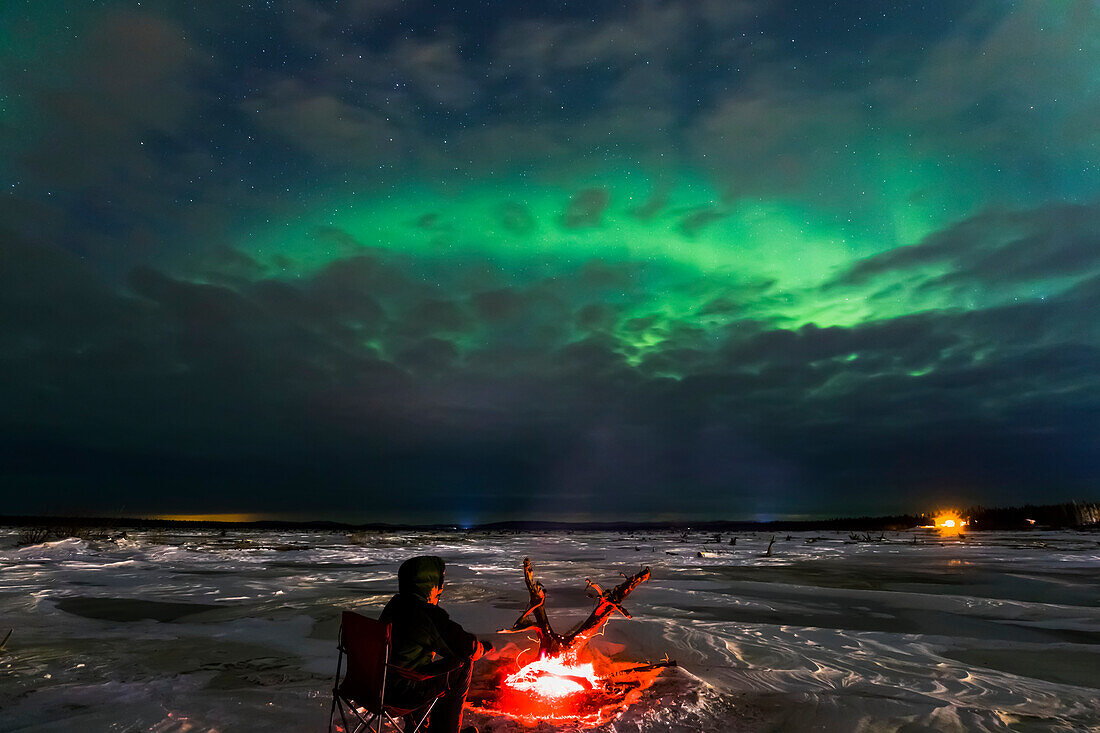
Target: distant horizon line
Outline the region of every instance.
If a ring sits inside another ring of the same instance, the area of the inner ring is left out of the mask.
[[[442,528],[471,529],[511,525],[612,526],[644,525],[649,526],[673,526],[711,524],[759,524],[821,522],[856,520],[888,520],[925,517],[938,512],[906,512],[880,515],[798,514],[761,513],[751,517],[729,518],[707,518],[665,515],[647,519],[549,518],[511,518],[474,522],[454,520],[420,521],[408,519],[397,519],[362,521],[316,518],[291,518],[284,513],[230,513],[102,515],[83,514],[19,515],[0,515],[0,524],[38,522],[91,524],[99,522],[108,524],[137,523],[160,523],[184,525],[263,525],[365,528],[380,527],[409,528]]]
[[[59,515],[0,515],[0,525],[22,526],[51,524],[89,526],[165,526],[238,528],[331,529],[359,530],[370,529],[410,529],[471,531],[505,529],[590,529],[731,528],[833,528],[881,526],[910,522],[914,528],[921,519],[947,512],[952,513],[975,511],[992,514],[1002,514],[1027,510],[1040,513],[1071,507],[1096,507],[1088,516],[1096,516],[1100,506],[1097,502],[1081,500],[1042,505],[1030,504],[1008,507],[939,508],[928,512],[849,516],[825,515],[760,515],[754,519],[706,519],[678,517],[620,520],[596,519],[574,520],[552,519],[506,519],[487,522],[440,521],[432,522],[388,521],[357,522],[317,519],[280,519],[277,514],[265,515],[257,513],[161,514],[125,516]]]

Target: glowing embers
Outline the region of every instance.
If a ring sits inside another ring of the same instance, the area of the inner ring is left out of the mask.
[[[521,692],[526,692],[544,698],[559,698],[597,688],[600,682],[591,663],[579,664],[575,663],[569,664],[564,656],[556,658],[536,660],[504,679],[504,685]]]
[[[672,666],[671,662],[654,665],[615,662],[598,656],[591,661],[578,661],[571,653],[534,661],[516,670],[515,665],[502,659],[498,667],[479,683],[476,679],[469,698],[468,708],[473,712],[494,717],[507,717],[526,725],[536,725],[540,722],[575,723],[587,726],[595,726],[614,719],[641,698],[643,692],[653,684],[665,666]]]

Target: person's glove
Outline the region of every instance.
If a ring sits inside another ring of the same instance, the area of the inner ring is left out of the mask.
[[[489,642],[479,640],[476,640],[476,645],[470,658],[473,661],[477,661],[492,650],[494,646]]]
[[[490,653],[494,648],[491,642],[478,640],[478,646],[472,658],[474,662]]]

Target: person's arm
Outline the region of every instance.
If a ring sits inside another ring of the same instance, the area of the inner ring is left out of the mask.
[[[469,657],[476,659],[481,657],[488,649],[472,634],[464,630],[462,626],[450,619],[448,614],[436,605],[433,609],[433,620],[442,648],[438,650],[440,654],[458,659]]]

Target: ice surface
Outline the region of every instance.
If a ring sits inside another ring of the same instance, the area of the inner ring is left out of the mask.
[[[656,661],[668,654],[682,666],[665,672],[643,701],[602,731],[1079,731],[1100,729],[1100,534],[1076,532],[971,533],[963,540],[921,532],[889,533],[883,542],[853,541],[845,532],[779,534],[771,558],[763,556],[772,534],[740,532],[713,543],[711,533],[376,533],[348,536],[341,532],[132,532],[99,542],[74,539],[16,548],[17,530],[0,528],[0,635],[15,629],[0,659],[0,731],[318,731],[327,723],[339,612],[347,608],[375,616],[395,589],[396,565],[413,554],[439,554],[449,562],[443,606],[469,630],[485,635],[511,624],[527,602],[520,564],[529,555],[548,590],[549,615],[560,629],[588,614],[583,578],[613,585],[618,574],[651,565],[654,575],[626,603],[634,619],[614,618],[594,643],[623,660]],[[483,732],[517,730],[515,722],[470,716]],[[500,636],[493,641],[531,646],[523,636]]]

